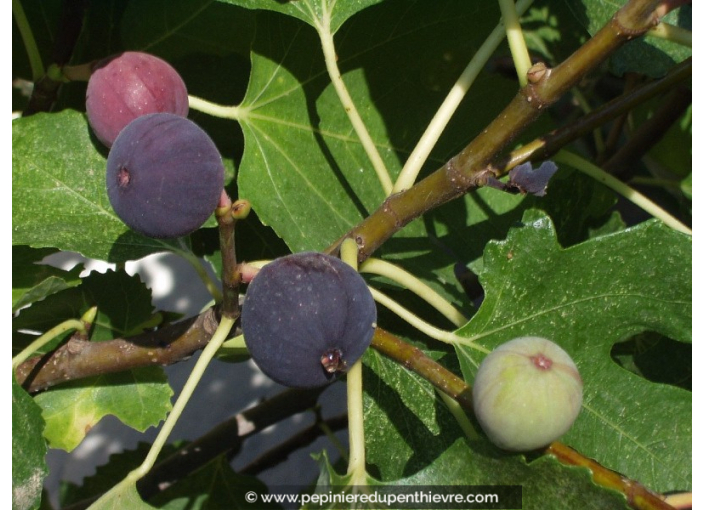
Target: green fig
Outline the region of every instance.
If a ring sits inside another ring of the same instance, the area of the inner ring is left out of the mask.
[[[500,448],[511,451],[529,451],[546,446],[559,438],[570,429],[581,409],[583,384],[576,365],[567,353],[555,343],[544,338],[528,336],[517,338],[499,346],[483,360],[476,375],[473,388],[474,413],[488,438]]]

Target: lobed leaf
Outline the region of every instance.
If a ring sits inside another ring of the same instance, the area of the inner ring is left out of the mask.
[[[564,440],[583,454],[658,491],[686,490],[691,484],[691,430],[691,393],[675,387],[653,383],[621,368],[610,358],[613,345],[644,331],[653,331],[681,342],[691,343],[691,237],[672,230],[653,220],[618,233],[596,238],[563,250],[557,242],[552,222],[538,212],[527,212],[521,226],[513,229],[505,241],[490,243],[485,251],[484,266],[479,278],[487,294],[479,311],[458,334],[489,348],[519,336],[531,335],[546,337],[561,345],[575,360],[584,381],[584,400],[582,413]],[[456,345],[464,377],[471,383],[483,355],[468,346]]]
[[[65,384],[34,396],[35,402],[42,408],[42,415],[46,423],[44,434],[51,447],[71,451],[79,444],[90,430],[106,415],[113,415],[129,426],[139,431],[143,431],[163,420],[171,409],[171,397],[173,392],[169,386],[163,370],[159,367],[148,367],[124,372],[89,378]]]
[[[12,246],[12,309],[13,313],[26,306],[63,290],[79,285],[81,281],[80,276],[81,268],[77,267],[69,271],[65,271],[51,266],[39,264],[44,258],[55,251],[50,249],[37,250],[24,246]]]

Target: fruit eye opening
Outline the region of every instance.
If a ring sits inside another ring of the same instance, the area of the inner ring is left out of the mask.
[[[341,350],[337,348],[333,348],[322,354],[320,362],[327,373],[332,374],[346,371],[347,367],[347,363],[343,359]]]
[[[127,186],[129,184],[130,180],[130,174],[129,170],[125,167],[120,167],[118,174],[118,183],[119,187],[123,188]]]

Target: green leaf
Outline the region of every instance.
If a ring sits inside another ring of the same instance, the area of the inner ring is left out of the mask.
[[[106,156],[98,151],[90,135],[88,124],[83,114],[69,110],[54,114],[40,114],[13,120],[13,149],[12,188],[13,210],[13,244],[23,244],[37,248],[52,247],[67,251],[76,251],[88,257],[117,262],[140,258],[152,253],[169,250],[173,242],[150,239],[136,234],[126,227],[111,208],[105,187]]]
[[[307,25],[279,16],[263,14],[258,17],[259,30],[252,49],[252,73],[240,120],[245,136],[245,151],[238,178],[241,196],[250,200],[260,219],[274,229],[293,251],[321,250],[381,205],[385,195],[328,77],[317,35]],[[498,11],[463,2],[450,2],[440,11],[430,3],[387,2],[363,11],[340,30],[337,49],[342,76],[393,179],[398,174],[403,160],[414,146],[444,96],[499,16]],[[467,143],[472,133],[479,132],[515,93],[516,84],[492,74],[478,80],[428,163],[428,171],[438,167]],[[490,103],[491,108],[476,108]],[[415,237],[418,231],[405,235]]]
[[[691,392],[651,382],[626,371],[612,361],[611,352],[613,345],[644,331],[653,331],[681,342],[691,342],[691,237],[672,230],[653,220],[618,233],[601,237],[564,249],[558,245],[551,221],[537,212],[527,212],[521,227],[514,228],[505,241],[490,243],[485,250],[484,269],[479,276],[487,294],[479,311],[459,334],[490,348],[518,336],[532,335],[550,338],[570,353],[580,370],[584,384],[584,401],[581,415],[563,440],[587,456],[598,459],[604,465],[659,491],[687,490],[691,482]],[[457,351],[466,380],[471,382],[483,355],[471,348],[457,345]]]
[[[683,193],[688,199],[692,200],[692,173],[690,172],[681,182],[681,189]]]
[[[151,302],[151,292],[141,281],[138,275],[130,276],[123,270],[119,271],[110,270],[105,273],[94,272],[84,278],[80,286],[57,293],[27,309],[22,310],[13,322],[14,329],[30,329],[45,331],[66,320],[80,318],[90,307],[98,306],[98,314],[91,330],[91,339],[96,341],[134,335],[142,331],[144,325],[151,324],[153,317],[153,306]]]
[[[159,508],[170,510],[191,510],[246,509],[253,507],[245,498],[245,493],[254,492],[260,496],[268,492],[266,486],[255,478],[236,474],[224,454],[218,457],[158,495],[150,502]],[[278,505],[265,503],[260,499],[255,508],[282,508]]]
[[[619,75],[628,72],[644,73],[653,77],[659,77],[665,74],[672,65],[692,56],[692,49],[666,40],[646,35],[629,42],[617,51],[610,59],[611,70]],[[626,4],[628,0],[571,0],[571,11],[580,23],[593,35],[606,24],[622,6]],[[661,21],[692,31],[691,5],[683,5],[664,16]]]
[[[84,500],[93,499],[107,492],[115,485],[116,481],[125,479],[129,473],[141,465],[150,450],[151,444],[140,441],[134,449],[124,450],[110,455],[108,460],[105,464],[97,466],[95,472],[85,477],[78,485],[66,481],[60,491],[60,503],[62,508],[70,506]],[[182,444],[166,443],[157,457],[157,464],[177,451]]]
[[[46,424],[45,434],[52,447],[71,450],[80,443],[87,432],[105,415],[113,414],[129,426],[142,431],[162,420],[171,408],[170,398],[172,393],[162,368],[151,367],[74,381],[38,395],[34,399],[42,408]],[[129,276],[123,271],[109,271],[104,274],[94,272],[84,279],[80,286],[57,293],[21,312],[14,320],[13,327],[17,329],[29,328],[44,331],[67,319],[81,317],[88,308],[97,305],[99,311],[91,331],[92,341],[98,341],[127,336],[140,332],[152,319],[151,293],[137,276]],[[45,349],[56,347],[54,342]]]
[[[56,251],[48,249],[37,250],[24,246],[12,246],[12,311],[15,312],[21,308],[68,288],[75,287],[81,283],[80,274],[81,268],[77,267],[69,271],[66,271],[46,265],[39,264],[45,257]]]
[[[331,0],[311,0],[280,2],[275,3],[267,0],[219,0],[219,1],[252,9],[265,9],[283,13],[301,20],[314,27],[321,25],[325,18],[329,18],[331,33],[335,33],[346,20],[358,12],[384,0],[347,0],[343,1]]]
[[[117,484],[108,492],[90,506],[90,510],[121,510],[125,509],[136,510],[155,510],[155,508],[142,500],[136,488],[136,480],[130,479],[123,480]]]
[[[456,200],[425,215],[433,221],[428,229],[442,246],[457,255],[457,259],[468,265],[475,271],[481,270],[483,249],[487,242],[505,238],[509,228],[519,222],[525,211],[530,208],[538,208],[557,219],[556,229],[561,243],[567,246],[589,239],[593,230],[599,230],[608,226],[607,230],[621,229],[624,224],[611,216],[611,209],[616,201],[614,192],[581,173],[565,168],[560,168],[550,181],[546,196],[542,198],[509,194],[489,187],[484,187],[466,195],[463,201]]]
[[[126,48],[161,55],[170,61],[192,55],[198,55],[201,59],[205,54],[222,56],[232,53],[247,54],[255,28],[254,13],[241,9],[236,9],[211,0],[174,0],[169,3],[168,9],[164,9],[164,5],[151,2],[130,2],[126,7],[119,26],[120,38]],[[158,25],[153,24],[156,16],[161,20]]]
[[[41,410],[23,388],[18,385],[13,375],[12,380],[12,509],[17,510],[37,509],[40,504],[44,479],[49,472],[45,461],[47,446],[42,434],[44,427],[44,422],[41,416]]]
[[[110,414],[115,416],[127,425],[139,431],[143,431],[163,420],[171,409],[170,399],[173,393],[161,367],[148,367],[124,372],[88,378],[64,384],[35,396],[35,401],[42,409],[42,415],[46,423],[44,434],[52,447],[71,451],[80,443],[93,426],[105,416]]]

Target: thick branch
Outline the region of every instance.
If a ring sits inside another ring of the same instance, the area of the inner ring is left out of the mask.
[[[681,82],[690,78],[692,71],[692,60],[689,58],[671,69],[669,73],[661,79],[652,81],[633,89],[603,105],[573,123],[534,140],[515,150],[499,160],[494,165],[500,174],[506,173],[512,168],[528,161],[545,159],[556,153],[562,148],[573,141],[591,132],[597,127],[630,111],[636,106],[662,93],[669,91]]]
[[[181,361],[206,345],[217,328],[218,322],[215,309],[211,309],[194,318],[126,339],[120,338],[102,342],[93,342],[77,338],[73,338],[54,351],[45,355],[31,358],[20,365],[16,371],[16,380],[29,391],[34,392],[46,389],[58,383],[103,374],[123,371],[151,365],[166,365]]]
[[[547,70],[520,90],[518,94],[496,119],[461,152],[432,174],[408,190],[391,196],[369,217],[328,248],[329,253],[336,252],[342,239],[350,237],[356,240],[359,246],[359,262],[365,260],[382,244],[395,233],[422,214],[470,191],[485,183],[486,178],[494,173],[489,164],[507,144],[554,102],[617,49],[631,39],[644,33],[658,21],[654,11],[660,0],[631,0],[613,17],[611,21],[559,66],[551,70]]]
[[[444,392],[454,399],[469,413],[473,415],[472,394],[471,387],[462,379],[446,369],[424,354],[421,350],[407,344],[392,334],[378,328],[371,344],[375,349],[426,379],[438,389]],[[660,496],[652,492],[641,484],[612,471],[565,445],[555,441],[544,452],[553,455],[564,464],[585,467],[591,471],[596,484],[621,492],[626,498],[628,503],[632,508],[642,510],[674,510]]]
[[[428,381],[439,390],[445,393],[454,399],[468,411],[473,412],[472,395],[471,388],[460,378],[426,355],[419,349],[408,344],[389,332],[377,327],[371,344],[373,348],[401,364],[408,369],[412,370]]]

